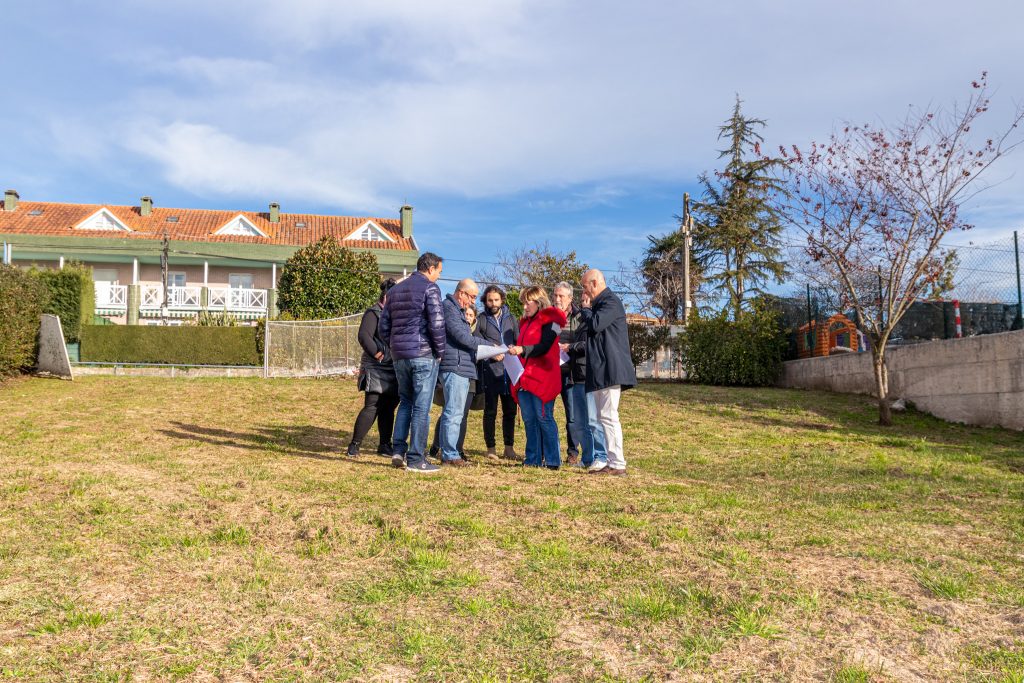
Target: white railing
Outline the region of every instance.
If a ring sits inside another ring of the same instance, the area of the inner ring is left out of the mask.
[[[266,290],[247,288],[210,287],[208,307],[212,309],[243,310],[265,310],[267,305]]]
[[[174,309],[199,309],[201,302],[201,286],[168,286],[167,291],[167,307]],[[158,283],[144,283],[140,286],[142,301],[140,305],[144,308],[160,308],[163,301],[163,287]]]
[[[163,299],[163,287],[158,283],[145,283],[140,286],[141,292],[141,306],[144,308],[159,308]]]
[[[95,308],[113,309],[127,308],[127,285],[119,285],[107,282],[98,281],[94,283],[95,293]]]

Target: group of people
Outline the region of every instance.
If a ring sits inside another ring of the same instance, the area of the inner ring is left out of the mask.
[[[440,456],[441,466],[467,466],[464,444],[471,406],[482,397],[484,438],[488,457],[497,458],[496,420],[500,407],[504,457],[518,460],[514,445],[516,415],[521,413],[526,436],[522,465],[558,469],[562,464],[559,429],[554,418],[554,401],[560,397],[566,414],[567,464],[585,467],[590,474],[625,475],[626,467],[618,409],[621,392],[636,385],[635,369],[631,360],[625,311],[621,300],[607,287],[603,274],[594,268],[583,275],[581,301],[574,303],[573,286],[564,281],[555,286],[552,300],[541,286],[528,286],[519,293],[524,315],[517,321],[507,307],[505,291],[493,284],[484,289],[482,311],[476,310],[479,288],[472,279],[460,280],[453,293],[443,297],[437,283],[443,268],[442,258],[428,251],[418,258],[417,271],[397,284],[392,278],[382,283],[380,300],[364,313],[358,336],[363,351],[358,386],[365,393],[364,404],[356,419],[347,455],[355,456],[375,420],[379,431],[378,454],[391,457],[393,466],[427,474],[441,469],[426,458],[431,404],[438,386],[443,406],[430,454]],[[515,371],[510,375],[506,354],[516,359]],[[478,359],[480,348],[501,352]]]

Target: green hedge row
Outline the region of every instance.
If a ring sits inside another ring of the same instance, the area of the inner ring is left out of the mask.
[[[70,262],[62,269],[34,269],[29,272],[44,284],[49,292],[49,302],[42,312],[56,315],[60,318],[66,343],[80,341],[82,327],[91,323],[94,317],[95,303],[95,289],[91,268],[80,263]]]
[[[35,361],[35,350],[41,315],[49,299],[49,294],[43,283],[38,279],[14,266],[0,265],[0,376],[10,375],[31,367]]]
[[[262,356],[257,352],[256,327],[138,326],[133,325],[97,326],[88,325],[83,327],[80,354],[81,362],[152,363],[203,365],[262,365]]]
[[[704,384],[732,386],[769,386],[775,383],[781,370],[781,365],[788,342],[781,328],[778,313],[763,305],[757,305],[752,311],[744,313],[738,321],[728,320],[724,314],[708,319],[696,319],[688,323],[683,333],[675,338],[676,348],[689,381]]]

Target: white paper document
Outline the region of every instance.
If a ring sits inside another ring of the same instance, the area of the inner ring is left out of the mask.
[[[514,356],[510,354],[506,354],[503,360],[503,364],[512,384],[516,384],[524,371],[522,363],[518,356]]]
[[[490,359],[507,352],[508,347],[504,345],[498,346],[484,344],[477,347],[476,352],[476,357],[477,361],[481,361]]]
[[[563,365],[570,360],[569,356],[568,356],[567,352],[560,350],[560,365]]]

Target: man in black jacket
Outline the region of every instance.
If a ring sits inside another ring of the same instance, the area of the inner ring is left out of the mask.
[[[603,429],[608,460],[606,467],[601,468],[597,460],[589,469],[592,474],[605,473],[613,475],[625,475],[626,471],[621,424],[619,420],[618,409],[621,392],[636,385],[635,368],[632,363],[625,310],[621,300],[607,286],[602,272],[593,268],[585,273],[581,283],[584,291],[582,317],[587,329],[586,358],[586,391],[593,396],[598,420]]]
[[[419,473],[432,473],[438,471],[438,467],[427,462],[426,455],[431,403],[439,367],[445,348],[445,326],[440,288],[435,284],[442,271],[442,258],[430,252],[424,252],[417,261],[417,271],[391,289],[381,314],[379,329],[381,339],[389,345],[394,362],[400,400],[395,422],[392,465]]]
[[[503,362],[503,354],[492,359],[480,362],[480,380],[484,394],[483,429],[488,458],[497,458],[496,445],[496,421],[499,402],[502,410],[502,433],[505,458],[518,460],[514,447],[515,421],[517,406],[511,394],[511,387]],[[484,339],[489,346],[510,346],[515,344],[519,333],[518,322],[505,304],[505,293],[499,286],[491,284],[484,289],[483,300],[485,310],[478,323],[476,334]]]

